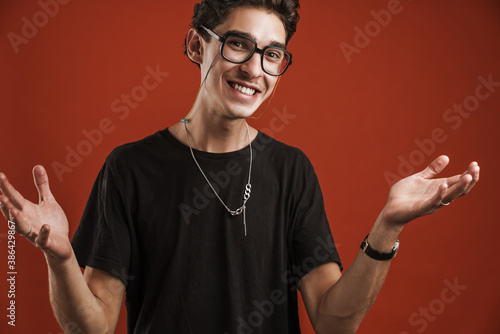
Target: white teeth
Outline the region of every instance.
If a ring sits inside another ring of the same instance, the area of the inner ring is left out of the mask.
[[[251,96],[255,94],[256,90],[236,84],[237,83],[232,83],[232,87],[237,90],[246,95],[247,95]]]

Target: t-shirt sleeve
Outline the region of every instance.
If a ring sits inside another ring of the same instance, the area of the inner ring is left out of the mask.
[[[333,238],[325,211],[323,198],[318,179],[313,167],[308,159],[304,157],[306,161],[302,164],[304,168],[294,182],[296,190],[294,192],[296,198],[294,208],[292,211],[293,235],[293,264],[298,267],[301,271],[295,270],[302,276],[319,266],[326,263],[335,262],[343,269]]]
[[[79,264],[83,268],[87,266],[112,273],[127,286],[130,275],[131,251],[131,236],[132,222],[128,207],[124,202],[123,196],[108,163],[105,163],[101,169],[94,184],[79,225],[72,240],[72,246]]]

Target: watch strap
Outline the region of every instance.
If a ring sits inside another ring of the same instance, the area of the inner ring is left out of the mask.
[[[399,247],[399,240],[396,240],[396,242],[391,252],[387,253],[380,252],[372,248],[369,244],[367,240],[367,239],[369,235],[368,234],[361,244],[360,247],[364,253],[373,259],[381,261],[385,261],[393,259],[396,255]]]

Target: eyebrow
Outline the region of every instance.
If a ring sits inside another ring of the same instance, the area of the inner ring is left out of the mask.
[[[238,34],[251,39],[255,40],[257,39],[256,36],[242,31],[236,30],[229,30],[223,35],[230,34],[228,33]],[[283,43],[278,41],[272,40],[268,46],[272,46],[281,48],[286,50],[286,44]]]

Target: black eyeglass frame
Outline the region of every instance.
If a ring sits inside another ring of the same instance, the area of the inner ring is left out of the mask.
[[[253,57],[255,51],[261,55],[261,67],[264,72],[272,76],[279,76],[283,75],[288,68],[292,63],[292,54],[288,51],[280,47],[269,45],[262,49],[258,48],[256,41],[249,37],[241,34],[235,33],[231,33],[221,36],[216,33],[210,29],[202,25],[201,27],[205,30],[220,43],[219,51],[221,55],[225,60],[235,64],[242,64],[246,62]],[[244,61],[238,62],[226,58],[222,51],[226,41],[229,36],[237,36],[246,39],[250,41],[255,45],[254,49]],[[286,66],[282,72],[278,74],[274,74],[269,72],[265,70],[264,65],[264,55],[265,51],[271,48],[281,50],[289,56]]]

